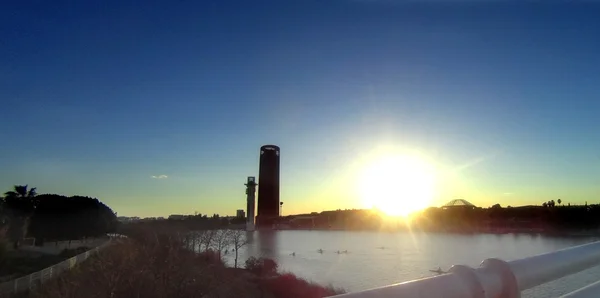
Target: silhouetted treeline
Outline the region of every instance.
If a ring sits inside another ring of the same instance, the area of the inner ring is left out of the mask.
[[[600,205],[556,206],[551,203],[544,206],[527,206],[502,208],[498,205],[490,208],[462,208],[458,207],[444,208],[432,208],[428,209],[416,218],[416,226],[426,230],[470,232],[518,232],[522,231],[529,232],[558,232],[569,231],[594,230],[600,228]]]
[[[22,239],[26,237],[35,237],[37,245],[46,241],[69,240],[100,236],[116,230],[117,221],[114,212],[106,205],[94,198],[79,196],[66,197],[61,195],[49,194],[37,195],[35,188],[30,188],[26,185],[15,185],[12,191],[5,192],[4,197],[0,197],[0,230],[8,231],[7,235],[15,247],[19,246]]]
[[[150,220],[142,220],[119,225],[119,229],[120,233],[125,234],[131,229],[145,228],[166,230],[181,231],[205,230],[207,229],[232,228],[244,226],[245,218],[230,218],[222,217],[217,214],[211,216],[199,214],[195,215],[189,215],[182,218],[176,219]]]
[[[115,231],[117,223],[115,214],[107,205],[94,198],[79,196],[68,197],[54,194],[45,194],[36,196],[38,202],[30,222],[29,235],[36,238],[36,240],[62,240],[77,239],[101,236],[107,233]]]
[[[494,233],[525,232],[538,232],[551,233],[572,232],[596,230],[600,228],[600,205],[561,206],[552,201],[539,206],[502,207],[498,204],[489,208],[482,208],[463,206],[446,207],[440,208],[433,207],[413,216],[409,221],[399,218],[392,219],[383,213],[370,210],[340,210],[292,216],[281,218],[280,222],[284,228],[309,229],[379,230],[399,230],[408,229],[438,232],[471,232]]]

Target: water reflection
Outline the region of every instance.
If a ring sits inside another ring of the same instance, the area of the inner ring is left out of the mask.
[[[277,239],[279,234],[277,231],[261,230],[263,231],[255,231],[253,235],[255,250],[254,256],[255,254],[261,257],[273,259],[278,259],[280,253]]]
[[[280,256],[279,247],[277,241],[278,233],[275,231],[260,231],[256,230],[258,231],[247,232],[246,236],[247,236],[248,243],[245,249],[245,255],[250,256],[276,259]]]
[[[430,269],[440,267],[445,270],[456,263],[477,267],[485,258],[496,257],[507,260],[512,260],[548,252],[596,240],[591,237],[572,238],[558,237],[550,237],[538,234],[528,235],[502,234],[497,235],[485,234],[462,235],[458,234],[393,233],[335,231],[255,231],[248,234],[249,244],[240,251],[241,264],[249,257],[264,257],[276,260],[282,270],[292,272],[302,277],[324,284],[331,284],[353,291],[391,284],[432,275]],[[581,276],[588,274],[593,279],[600,273],[600,268],[570,278],[568,285],[552,283],[531,291],[521,297],[548,297],[548,294],[566,293],[586,284],[578,283],[587,280]],[[345,250],[349,253],[336,253]],[[537,294],[532,291],[542,291]]]

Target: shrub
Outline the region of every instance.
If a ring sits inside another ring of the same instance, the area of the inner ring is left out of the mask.
[[[273,297],[278,298],[320,298],[340,294],[344,292],[343,290],[335,289],[332,287],[323,287],[319,285],[298,277],[290,273],[285,273],[272,278],[261,280],[261,287],[267,292],[272,293]]]
[[[274,260],[266,258],[260,258],[250,257],[245,263],[245,268],[249,271],[257,275],[262,276],[266,276],[273,275],[277,273],[278,265]]]
[[[167,297],[244,297],[243,293],[252,291],[251,285],[247,284],[227,268],[223,266],[207,265],[206,258],[180,246],[178,242],[169,237],[160,235],[153,237],[142,237],[148,241],[144,242],[127,239],[117,241],[107,248],[70,271],[65,272],[58,277],[47,282],[44,286],[29,297],[36,298],[69,298],[82,297],[115,298],[144,297],[150,298]]]
[[[288,297],[305,297],[310,298],[323,297],[332,291],[289,274],[277,275],[277,262],[272,260],[251,258],[246,264],[248,270],[229,268],[219,264],[218,251],[211,250],[198,254],[184,247],[177,236],[142,230],[135,239],[130,238],[115,241],[108,247],[95,254],[85,262],[51,280],[29,294],[29,298],[75,298],[82,297],[115,298],[143,297],[148,298],[171,297],[177,298],[208,297],[244,297],[248,298],[263,297],[277,298]]]
[[[198,253],[198,258],[206,262],[206,264],[216,265],[225,266],[225,264],[219,253],[216,251],[209,249]]]

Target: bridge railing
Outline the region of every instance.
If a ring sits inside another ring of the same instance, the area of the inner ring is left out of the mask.
[[[595,266],[600,265],[600,241],[544,254],[508,262],[497,259],[487,259],[482,262],[479,268],[473,268],[461,265],[453,265],[447,274],[421,279],[363,291],[334,296],[338,298],[364,298],[387,297],[419,298],[424,297],[457,298],[509,298],[520,297],[521,291],[576,273]],[[596,283],[565,296],[571,298],[594,297],[600,297],[600,283]]]

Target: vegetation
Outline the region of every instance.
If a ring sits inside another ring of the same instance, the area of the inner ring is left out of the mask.
[[[245,268],[251,272],[259,276],[272,276],[277,274],[278,264],[274,261],[270,259],[250,257],[245,263]]]
[[[567,234],[594,233],[600,230],[600,204],[573,205],[558,199],[548,201],[536,206],[503,207],[499,202],[488,208],[468,206],[432,207],[411,216],[408,220],[398,217],[391,217],[380,211],[359,209],[327,211],[281,217],[277,222],[283,229],[321,229],[344,230],[418,230],[431,232],[496,233],[527,232],[553,234]],[[175,220],[151,220],[135,222],[127,224],[137,227],[167,227],[177,230],[194,230],[243,227],[243,219],[235,219],[240,222],[232,222],[215,214],[211,217],[196,214]]]
[[[6,266],[6,263],[9,257],[9,251],[8,246],[9,246],[6,235],[7,231],[7,227],[0,227],[0,268]]]
[[[0,197],[0,282],[32,273],[53,265],[78,254],[89,248],[82,247],[72,250],[66,249],[57,255],[47,255],[29,252],[19,249],[25,237],[35,237],[35,245],[41,245],[46,241],[73,240],[101,236],[116,229],[116,217],[111,209],[96,199],[78,196],[68,197],[58,195],[46,194],[38,195],[35,188],[31,188],[27,185],[15,185],[12,190],[4,193],[4,197]]]
[[[35,254],[13,250],[7,252],[6,257],[3,263],[0,267],[0,282],[9,280],[30,274],[54,265],[63,261],[80,253],[80,250],[65,250],[58,255],[36,254]]]
[[[187,215],[182,218],[174,219],[172,218],[160,220],[159,219],[138,221],[136,222],[127,223],[128,226],[132,226],[136,228],[141,228],[143,229],[157,227],[162,228],[167,227],[173,230],[204,230],[224,228],[228,228],[234,226],[242,227],[245,222],[245,218],[239,218],[229,219],[216,214],[211,216],[199,214]]]
[[[432,207],[412,216],[407,220],[403,218],[392,218],[381,212],[374,210],[339,210],[283,217],[278,222],[290,229],[324,229],[347,230],[416,230],[432,232],[502,233],[519,232],[530,232],[552,234],[578,234],[583,232],[594,233],[600,231],[600,204],[571,205],[560,200],[545,202],[538,206],[503,207],[499,204],[495,204],[489,208],[483,208],[468,206]]]
[[[583,231],[597,231],[600,227],[600,205],[562,205],[562,200],[558,200],[558,205],[552,200],[539,206],[532,206],[510,207],[503,208],[499,205],[491,208],[431,208],[425,211],[413,221],[414,226],[423,230],[434,231],[481,232],[501,233],[514,232],[565,233],[577,233]]]
[[[19,247],[24,237],[35,237],[36,243],[41,245],[44,241],[71,240],[103,235],[109,232],[115,231],[117,223],[116,216],[110,208],[95,198],[76,196],[68,197],[60,195],[50,194],[37,195],[36,188],[30,188],[26,185],[15,185],[12,191],[6,192],[4,197],[0,199],[0,220],[0,228],[6,228],[8,232],[8,237],[15,248]]]
[[[110,208],[98,200],[94,198],[79,196],[66,197],[66,196],[51,194],[36,196],[38,202],[35,211],[32,216],[29,231],[30,235],[36,238],[36,242],[45,240],[49,241],[81,239],[91,237],[98,237],[116,230],[117,223],[115,214]]]
[[[137,229],[128,231],[130,237],[119,241],[70,271],[47,283],[41,288],[29,296],[34,297],[63,298],[78,297],[110,297],[114,298],[145,297],[257,297],[290,298],[301,297],[305,298],[322,297],[338,293],[335,289],[325,288],[298,278],[290,274],[273,273],[270,277],[252,272],[267,272],[266,268],[253,271],[226,267],[218,257],[218,253],[210,247],[218,246],[209,244],[209,249],[201,253],[197,253],[189,249],[190,236],[163,230],[159,231]],[[219,237],[216,231],[207,231],[204,240]],[[273,268],[274,261],[261,261],[256,264],[271,264],[269,268]],[[202,239],[202,231],[193,239]],[[223,235],[235,235],[227,232],[217,232]]]
[[[242,231],[238,230],[236,231],[232,231],[231,234],[230,238],[231,240],[231,244],[235,253],[234,266],[234,268],[237,268],[238,263],[239,249],[244,246],[248,244],[248,240],[246,236]]]
[[[9,237],[13,242],[14,247],[18,247],[22,239],[26,237],[30,218],[34,211],[37,202],[35,198],[36,196],[36,188],[29,189],[27,184],[23,186],[19,185],[15,185],[12,191],[5,192],[5,197],[1,198],[2,204],[2,210],[4,214],[4,218],[8,219],[8,233]]]

